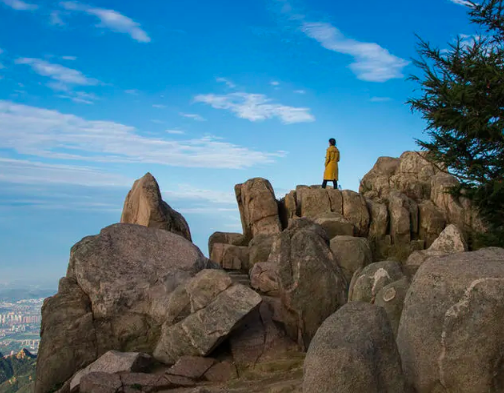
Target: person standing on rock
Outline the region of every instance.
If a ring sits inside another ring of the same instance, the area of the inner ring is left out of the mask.
[[[338,180],[338,163],[340,159],[340,153],[336,146],[336,140],[332,137],[329,141],[329,147],[326,152],[325,169],[323,181],[322,188],[326,188],[328,181],[332,181],[334,185],[334,189],[338,188],[337,184]]]

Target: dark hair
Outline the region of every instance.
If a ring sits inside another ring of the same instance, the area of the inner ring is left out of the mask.
[[[336,140],[334,138],[330,138],[332,139],[329,139],[329,142],[332,146],[336,146]]]

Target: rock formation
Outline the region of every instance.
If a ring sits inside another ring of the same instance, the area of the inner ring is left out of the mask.
[[[501,326],[504,315],[504,249],[488,248],[473,252],[459,253],[430,258],[421,265],[414,278],[406,297],[398,333],[397,341],[407,383],[419,393],[424,393],[436,391],[477,393],[491,391],[502,391],[504,378],[503,361],[504,331]]]
[[[308,350],[304,368],[303,393],[331,393],[335,392],[348,393],[366,392],[373,393],[404,393],[404,379],[401,368],[401,362],[392,331],[385,312],[379,307],[364,303],[353,302],[346,305],[325,320],[313,339]]]
[[[191,241],[191,235],[189,227],[186,221],[182,215],[170,207],[167,203],[163,201],[157,181],[149,172],[141,178],[135,181],[133,186],[126,198],[120,222],[141,225],[153,228],[162,229],[175,233],[182,236]]]

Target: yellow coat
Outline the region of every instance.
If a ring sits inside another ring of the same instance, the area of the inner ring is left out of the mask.
[[[324,180],[332,181],[333,180],[338,180],[338,163],[340,159],[340,153],[338,149],[334,146],[330,146],[327,150],[326,154],[325,167],[324,176]]]

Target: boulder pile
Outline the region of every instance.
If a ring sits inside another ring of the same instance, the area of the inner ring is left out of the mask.
[[[98,235],[86,237],[72,248],[67,274],[60,282],[58,293],[44,302],[42,313],[42,337],[37,366],[36,393],[229,392],[334,392],[419,393],[462,392],[476,393],[504,391],[504,334],[500,324],[504,315],[504,249],[492,248],[471,251],[471,231],[485,229],[467,200],[455,198],[446,192],[457,180],[427,162],[423,153],[406,152],[399,158],[381,157],[362,181],[359,192],[300,186],[278,200],[268,179],[255,178],[234,187],[244,233],[215,232],[209,239],[209,260],[191,241],[190,231],[184,218],[163,201],[156,180],[149,174],[136,181],[126,199],[121,222],[103,229]]]

